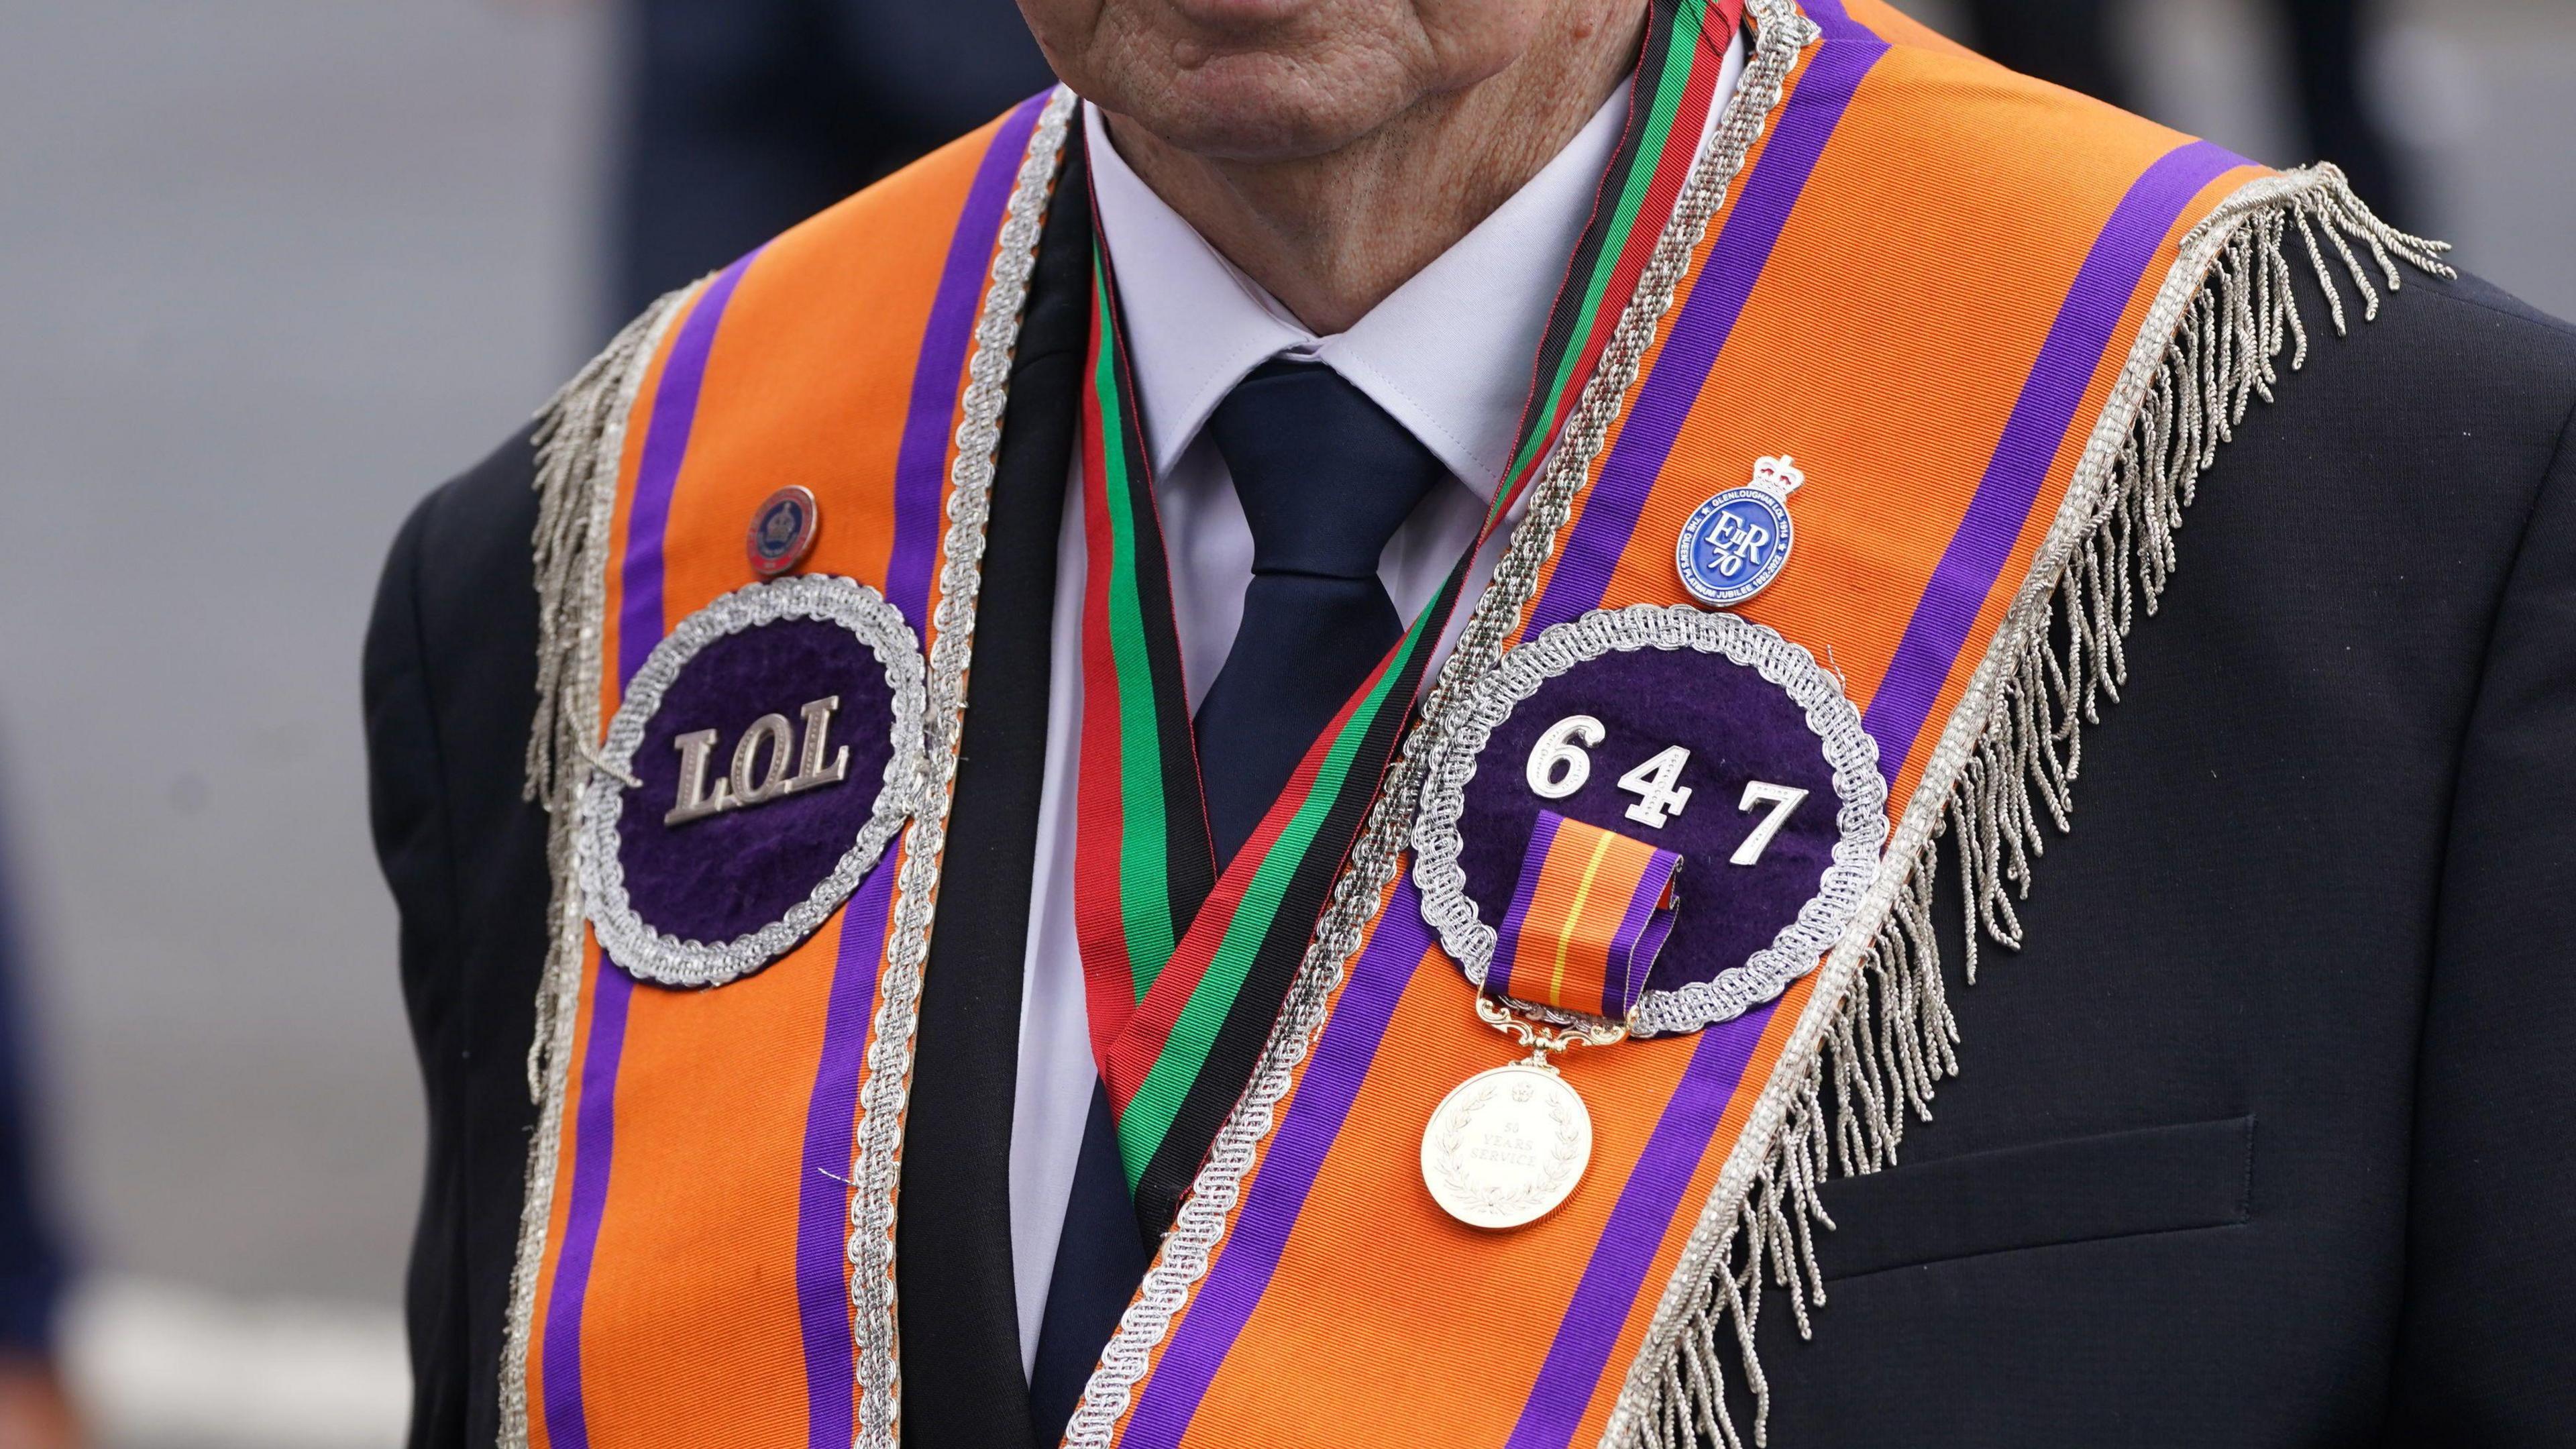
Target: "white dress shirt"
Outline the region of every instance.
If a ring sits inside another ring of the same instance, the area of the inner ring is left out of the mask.
[[[1479,225],[1344,332],[1320,338],[1223,257],[1144,183],[1110,144],[1100,111],[1086,103],[1084,132],[1100,224],[1122,280],[1120,299],[1165,540],[1187,693],[1193,711],[1228,655],[1251,574],[1253,542],[1226,466],[1203,426],[1220,401],[1249,371],[1280,354],[1333,368],[1402,424],[1450,471],[1387,546],[1379,571],[1399,614],[1410,620],[1425,606],[1475,535],[1507,465],[1547,316],[1628,114],[1625,84],[1546,167]],[[1080,617],[1087,565],[1078,451],[1058,551],[1044,784],[1037,828],[1010,1162],[1010,1218],[1024,1371],[1033,1364],[1062,1224],[1095,1080],[1073,906],[1082,685]],[[1465,598],[1470,604],[1489,577],[1505,533],[1499,529],[1477,558]],[[1739,35],[1720,70],[1718,99],[1731,93],[1744,59]],[[1430,663],[1444,658],[1469,610],[1462,602]]]

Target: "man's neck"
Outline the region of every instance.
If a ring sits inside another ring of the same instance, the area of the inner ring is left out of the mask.
[[[1428,98],[1362,138],[1329,154],[1283,160],[1248,161],[1198,155],[1170,146],[1125,117],[1111,116],[1112,139],[1139,176],[1214,247],[1319,335],[1339,334],[1464,236],[1551,160],[1614,91],[1633,63],[1645,14],[1644,0],[1584,0],[1561,9],[1555,32],[1529,48],[1517,63],[1464,89]]]

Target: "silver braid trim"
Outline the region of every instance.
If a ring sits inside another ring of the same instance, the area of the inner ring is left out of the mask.
[[[1757,43],[1735,93],[1702,147],[1628,303],[1530,495],[1528,508],[1448,660],[1425,692],[1421,726],[1411,731],[1371,808],[1242,1097],[1224,1124],[1067,1428],[1065,1449],[1107,1449],[1156,1350],[1209,1265],[1277,1109],[1325,1019],[1325,1009],[1399,871],[1433,738],[1453,698],[1500,660],[1504,641],[1516,627],[1657,329],[1712,218],[1783,98],[1787,76],[1820,31],[1787,0],[1749,0]]]
[[[927,677],[929,743],[927,788],[900,859],[878,1010],[871,1029],[854,1156],[848,1248],[859,1398],[856,1444],[871,1449],[898,1449],[900,1384],[894,1237],[901,1147],[920,997],[961,742],[981,564],[1012,361],[1045,217],[1076,96],[1059,85],[1041,113],[1011,193],[971,354],[947,502],[948,520]]]
[[[1413,872],[1423,915],[1470,983],[1485,986],[1499,935],[1467,893],[1461,828],[1468,787],[1494,731],[1547,682],[1617,650],[1697,650],[1752,669],[1795,701],[1832,774],[1837,837],[1816,890],[1770,942],[1708,980],[1643,993],[1627,1023],[1632,1038],[1698,1031],[1777,998],[1796,978],[1810,973],[1840,936],[1877,874],[1888,825],[1878,749],[1834,675],[1799,644],[1736,614],[1686,605],[1635,604],[1592,611],[1526,639],[1455,698],[1431,741],[1412,834]],[[1583,1024],[1601,1019],[1528,1002],[1514,1003],[1526,1015]]]
[[[535,586],[539,599],[538,699],[527,753],[524,795],[548,811],[549,947],[538,996],[527,1073],[531,1098],[540,1104],[539,1124],[531,1142],[499,1390],[501,1449],[525,1449],[529,1441],[528,1366],[536,1291],[554,1188],[584,952],[586,913],[574,864],[576,801],[599,739],[600,675],[608,541],[628,421],[651,360],[701,282],[663,296],[620,333],[541,410],[535,434],[539,515],[533,541]]]
[[[2337,254],[2369,321],[2380,305],[2373,273],[2393,292],[2402,285],[2397,261],[2446,277],[2445,245],[2399,232],[2374,217],[2330,164],[2249,182],[2185,237],[2028,576],[1932,753],[1862,909],[1833,952],[1712,1192],[1630,1370],[1601,1442],[1616,1449],[1742,1448],[1723,1395],[1727,1360],[1735,1360],[1756,1403],[1753,1443],[1766,1444],[1768,1393],[1754,1339],[1765,1283],[1786,1289],[1801,1338],[1811,1336],[1809,1305],[1827,1301],[1812,1232],[1833,1226],[1817,1195],[1829,1175],[1871,1173],[1894,1163],[1909,1116],[1928,1120],[1936,1082],[1957,1073],[1957,1025],[1946,1002],[1931,911],[1940,840],[1948,838],[1967,901],[1965,974],[1973,984],[1979,935],[2016,949],[2023,937],[2013,902],[2026,897],[2048,831],[2069,831],[2084,728],[2127,682],[2123,640],[2140,612],[2152,614],[2176,567],[2175,537],[2199,479],[2257,397],[2271,402],[2284,351],[2291,371],[2303,365],[2309,343],[2289,272],[2294,237],[2316,272],[2338,336],[2348,321],[2328,249]]]
[[[924,768],[924,664],[917,637],[898,609],[875,589],[851,577],[798,574],[745,586],[710,602],[675,625],[627,682],[600,748],[595,751],[576,826],[575,871],[589,922],[602,950],[632,977],[666,986],[712,988],[761,971],[813,934],[843,905],[916,809]],[[671,936],[647,920],[631,900],[619,851],[623,792],[640,784],[628,772],[650,722],[683,669],[706,646],[785,618],[836,624],[869,648],[890,692],[889,752],[867,820],[829,872],[774,920],[728,941],[708,942]]]

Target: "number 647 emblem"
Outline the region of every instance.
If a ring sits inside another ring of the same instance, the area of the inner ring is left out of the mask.
[[[1606,727],[1595,717],[1578,713],[1557,721],[1536,740],[1525,765],[1525,779],[1532,792],[1543,799],[1563,799],[1579,791],[1589,779],[1592,763],[1586,747],[1599,747],[1607,737]],[[1629,820],[1661,830],[1672,817],[1684,813],[1694,789],[1679,783],[1692,755],[1687,747],[1672,744],[1648,757],[1619,777],[1618,788],[1639,798],[1624,811]],[[1729,858],[1730,865],[1757,865],[1769,844],[1809,793],[1806,789],[1754,780],[1747,782],[1737,808],[1744,813],[1766,804],[1771,808]]]

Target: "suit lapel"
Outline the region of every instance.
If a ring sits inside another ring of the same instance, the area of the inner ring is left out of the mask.
[[[1034,1444],[1018,1333],[1008,1178],[1030,887],[1045,760],[1050,637],[1058,536],[1074,437],[1087,317],[1089,209],[1081,150],[1076,145],[1059,180],[1040,246],[1016,358],[993,492],[966,715],[940,895],[952,907],[939,915],[925,972],[897,1220],[898,1321],[903,1365],[902,1435],[912,1449],[984,1449]]]

